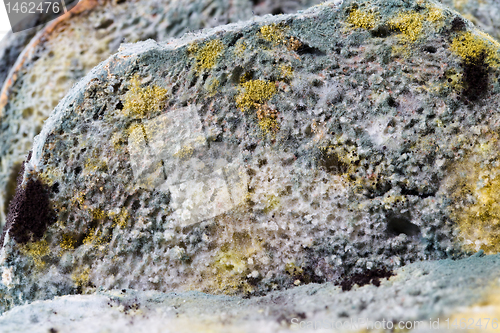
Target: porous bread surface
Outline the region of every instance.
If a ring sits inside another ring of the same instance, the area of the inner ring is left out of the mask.
[[[290,1],[260,1],[255,3],[240,0],[235,2],[213,2],[205,4],[201,1],[174,2],[166,6],[149,5],[141,0],[142,11],[131,10],[134,5],[128,5],[102,2],[100,7],[89,16],[86,10],[82,15],[77,8],[54,24],[49,24],[48,29],[38,37],[40,44],[35,40],[19,68],[15,68],[5,89],[2,97],[5,102],[0,103],[0,114],[7,113],[1,118],[3,135],[0,140],[3,149],[0,154],[0,231],[5,223],[8,205],[14,194],[15,179],[33,138],[39,131],[43,122],[70,87],[91,68],[114,52],[122,40],[132,42],[149,38],[160,40],[179,36],[188,31],[236,21],[256,15],[287,13],[291,13],[319,2],[314,0]],[[498,40],[500,36],[500,2],[492,0],[442,0],[444,4],[453,8]],[[40,26],[20,33],[10,34],[0,44],[0,88],[21,51],[40,28]],[[157,20],[158,10],[166,14]],[[61,32],[65,27],[69,25],[68,32]],[[114,23],[123,20],[130,23]],[[50,39],[49,43],[44,42],[46,38]],[[54,38],[53,34],[62,35]],[[81,15],[77,20],[73,17]],[[139,19],[136,14],[142,15]]]
[[[67,14],[52,22],[31,41],[24,51],[4,85],[0,101],[0,231],[5,223],[8,205],[14,193],[16,175],[32,144],[34,135],[38,134],[44,121],[75,82],[89,72],[92,68],[118,50],[119,45],[125,41],[130,43],[152,38],[159,41],[180,36],[186,32],[247,19],[255,15],[272,13],[293,12],[319,2],[315,0],[289,1],[276,1],[266,0],[255,4],[249,0],[219,0],[215,1],[201,0],[153,1],[122,1],[86,0],[81,2]]]
[[[498,251],[498,231],[498,139],[499,115],[493,112],[499,101],[499,44],[448,9],[432,1],[404,2],[380,1],[329,2],[295,15],[259,18],[252,22],[222,26],[161,44],[153,41],[124,45],[118,53],[96,67],[67,94],[44,125],[21,177],[12,211],[30,210],[29,195],[47,196],[56,219],[47,221],[46,230],[31,230],[30,221],[17,214],[10,214],[0,264],[11,273],[0,290],[4,309],[28,300],[49,298],[55,295],[91,292],[97,287],[168,291],[193,289],[213,293],[258,294],[311,282],[341,281],[351,275],[378,269],[392,269],[417,260],[459,257],[470,250]]]
[[[32,29],[14,34],[11,32],[7,33],[4,38],[1,39],[0,44],[0,88],[2,87],[4,82],[8,75],[9,71],[21,53],[24,48],[29,42],[39,29],[34,28]]]
[[[389,280],[382,280],[380,286],[366,285],[346,292],[330,283],[320,284],[310,284],[287,290],[271,292],[265,296],[246,298],[240,296],[210,295],[195,291],[163,293],[156,291],[140,291],[128,289],[114,290],[101,290],[89,295],[69,295],[16,307],[0,317],[0,323],[3,333],[32,332],[46,333],[52,329],[62,333],[71,332],[164,332],[166,327],[171,332],[216,332],[220,333],[247,332],[271,333],[278,332],[356,332],[373,331],[389,321],[397,328],[414,327],[413,332],[464,332],[459,327],[461,320],[477,323],[483,332],[494,332],[490,325],[496,327],[499,310],[499,287],[500,259],[498,254],[482,257],[477,255],[461,260],[422,261],[399,268]]]

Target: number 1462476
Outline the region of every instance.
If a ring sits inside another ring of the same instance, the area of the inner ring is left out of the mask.
[[[8,14],[13,13],[29,14],[44,13],[53,13],[58,14],[61,10],[60,3],[56,2],[50,2],[6,2],[5,4]]]

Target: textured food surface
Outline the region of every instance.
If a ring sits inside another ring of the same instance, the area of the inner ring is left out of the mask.
[[[43,122],[72,85],[98,63],[116,51],[122,41],[134,42],[151,38],[161,41],[173,37],[178,37],[189,31],[237,21],[256,15],[291,13],[319,2],[319,0],[261,1],[238,0],[234,1],[178,0],[165,4],[153,1],[129,2],[112,2],[86,0],[78,7],[49,25],[21,52],[41,26],[16,34],[11,33],[0,43],[0,88],[11,68],[15,67],[5,84],[0,103],[0,189],[0,231],[4,226],[9,203],[13,196],[16,176],[32,142],[33,137],[40,131]],[[442,0],[443,3],[460,12],[463,16],[494,37],[500,40],[500,2],[493,0]],[[38,20],[31,20],[30,24],[36,25]],[[20,54],[17,65],[13,65]]]
[[[500,286],[498,279],[500,259],[498,255],[475,257],[455,261],[449,260],[419,262],[398,269],[395,276],[382,281],[379,288],[372,285],[355,288],[348,292],[343,292],[340,288],[328,283],[322,285],[312,284],[284,291],[276,291],[264,296],[247,299],[236,296],[209,295],[198,292],[163,293],[155,291],[143,292],[129,289],[105,291],[99,291],[90,295],[65,296],[49,301],[40,301],[27,305],[19,306],[0,317],[0,325],[3,333],[18,332],[47,333],[52,329],[60,333],[73,332],[245,332],[317,332],[364,332],[373,328],[390,327],[389,320],[394,328],[413,327],[412,332],[464,332],[459,328],[461,320],[470,325],[472,319],[477,326],[471,332],[495,332],[498,325]]]
[[[0,101],[0,231],[4,225],[9,201],[13,197],[17,173],[31,146],[35,135],[39,133],[43,122],[76,81],[89,72],[92,68],[118,50],[119,45],[125,41],[130,43],[150,39],[161,41],[180,36],[186,32],[249,19],[255,15],[290,13],[317,3],[320,0],[264,1],[238,0],[233,1],[225,0],[190,0],[160,1],[154,0],[122,1],[84,0],[69,12],[50,23],[29,43],[14,66],[13,70],[3,86]],[[8,70],[10,61],[17,59],[18,50],[30,37],[21,32],[4,41],[8,47],[0,50],[8,60],[0,63],[0,68]],[[4,80],[0,69],[0,83]],[[15,37],[15,42],[10,40]]]
[[[162,44],[152,41],[123,45],[120,52],[93,69],[84,79],[78,82],[46,121],[21,174],[8,216],[0,264],[8,277],[0,288],[2,308],[55,295],[92,292],[97,287],[164,291],[193,289],[211,293],[259,295],[312,282],[335,282],[348,289],[350,280],[362,276],[387,277],[394,268],[419,260],[458,257],[469,251],[498,252],[499,185],[498,126],[500,44],[454,12],[433,1],[403,2],[379,1],[328,2],[298,14],[259,18],[254,21],[214,28]]]

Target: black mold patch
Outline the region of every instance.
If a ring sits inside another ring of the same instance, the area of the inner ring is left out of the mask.
[[[342,174],[348,171],[348,165],[340,160],[338,156],[335,152],[328,152],[327,150],[323,150],[320,155],[319,160],[319,167],[325,169],[328,173],[337,174]]]
[[[9,235],[18,243],[24,244],[30,241],[36,241],[42,238],[49,224],[53,221],[54,215],[50,207],[48,186],[44,185],[39,179],[29,179],[24,187],[21,183],[23,179],[24,169],[24,162],[19,174],[16,193],[9,206],[9,210],[5,227],[0,240],[0,244],[3,244],[5,233],[9,230]]]
[[[454,18],[451,23],[451,30],[454,31],[464,31],[466,27],[466,25],[462,18],[461,18],[457,16],[457,17]]]
[[[469,101],[474,101],[478,99],[483,96],[488,90],[489,85],[488,70],[488,66],[485,61],[486,56],[484,52],[476,59],[468,59],[464,62],[463,66],[464,70],[463,78],[465,86],[463,94]]]
[[[378,26],[374,29],[370,31],[370,32],[373,37],[384,38],[385,38],[391,35],[392,33],[391,28],[390,30],[389,26],[384,24],[385,25],[380,25]]]
[[[388,278],[395,275],[392,271],[388,270],[385,268],[381,268],[379,269],[369,270],[362,273],[357,273],[352,275],[345,278],[341,281],[336,284],[341,286],[343,291],[348,291],[356,284],[360,286],[360,287],[371,283],[372,284],[378,287],[380,286],[380,279],[384,278]]]

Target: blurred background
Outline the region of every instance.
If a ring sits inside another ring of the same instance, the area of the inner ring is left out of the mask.
[[[3,0],[2,0],[0,6],[0,41],[10,30],[10,26],[6,11],[6,9]]]

